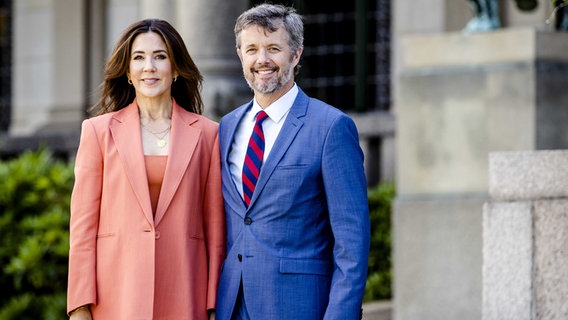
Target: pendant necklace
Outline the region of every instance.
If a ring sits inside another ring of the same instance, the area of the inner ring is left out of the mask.
[[[156,143],[159,148],[163,148],[167,145],[166,136],[168,135],[171,128],[171,125],[167,128],[162,131],[158,132],[154,132],[148,129],[145,125],[141,124],[143,129],[150,133],[157,139],[157,143]]]

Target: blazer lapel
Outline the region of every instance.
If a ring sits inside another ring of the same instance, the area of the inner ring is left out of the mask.
[[[246,112],[252,105],[252,101],[237,109],[234,113],[227,116],[231,118],[225,118],[223,122],[223,131],[225,134],[220,135],[222,149],[221,151],[221,155],[223,163],[223,176],[226,180],[231,182],[229,187],[227,183],[224,183],[226,190],[230,193],[225,195],[225,201],[232,205],[230,206],[241,209],[236,211],[240,213],[246,210],[242,197],[237,188],[232,177],[229,164],[229,155],[236,131],[238,126]]]
[[[171,124],[170,143],[167,163],[155,216],[155,225],[159,224],[171,202],[174,195],[179,186],[188,166],[200,138],[201,131],[191,125],[199,120],[197,116],[183,109],[174,100],[173,104]]]
[[[121,160],[128,179],[138,200],[146,218],[150,224],[154,224],[145,165],[142,143],[140,133],[141,132],[137,102],[135,102],[117,112],[113,117],[113,121],[110,126],[111,135]]]
[[[249,208],[250,209],[256,201],[276,167],[289,148],[304,123],[300,118],[306,115],[309,99],[300,88],[298,94],[283,125],[271,151],[268,157],[262,167]]]

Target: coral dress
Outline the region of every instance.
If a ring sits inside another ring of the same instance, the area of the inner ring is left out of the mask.
[[[167,161],[167,156],[145,156],[145,163],[147,176],[153,214],[155,215],[162,184],[166,167]]]
[[[153,215],[155,216],[163,180],[167,163],[167,156],[148,156],[144,156],[149,189]],[[169,296],[167,292],[159,292],[160,288],[164,289],[163,286],[158,285],[160,280],[156,274],[156,290],[154,294],[154,318],[159,319],[166,318],[167,302],[159,298]]]

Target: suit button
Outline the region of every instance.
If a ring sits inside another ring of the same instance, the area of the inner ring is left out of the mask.
[[[244,221],[245,224],[248,225],[252,224],[252,219],[250,217],[246,217]]]
[[[237,255],[239,262],[242,262],[242,255],[240,254]]]
[[[156,240],[160,238],[160,233],[157,229],[155,232],[155,238]]]

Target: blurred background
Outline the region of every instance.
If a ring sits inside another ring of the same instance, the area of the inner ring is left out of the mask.
[[[482,206],[488,199],[487,155],[492,151],[513,150],[565,149],[568,145],[568,133],[566,129],[568,94],[562,85],[568,80],[568,35],[553,22],[564,12],[553,13],[554,2],[542,0],[529,10],[521,9],[518,0],[495,0],[498,25],[490,30],[463,30],[477,13],[473,0],[405,0],[297,1],[271,1],[293,6],[305,17],[305,44],[298,84],[304,91],[345,111],[356,121],[365,158],[373,236],[365,305],[365,319],[481,319],[482,307]],[[88,116],[86,110],[97,100],[104,64],[123,28],[142,18],[161,18],[170,21],[182,35],[204,78],[203,94],[206,116],[216,120],[253,96],[244,79],[235,49],[233,26],[238,15],[261,0],[0,0],[0,182],[0,267],[0,319],[64,319],[68,238],[68,198],[73,182],[72,168],[82,120]]]

